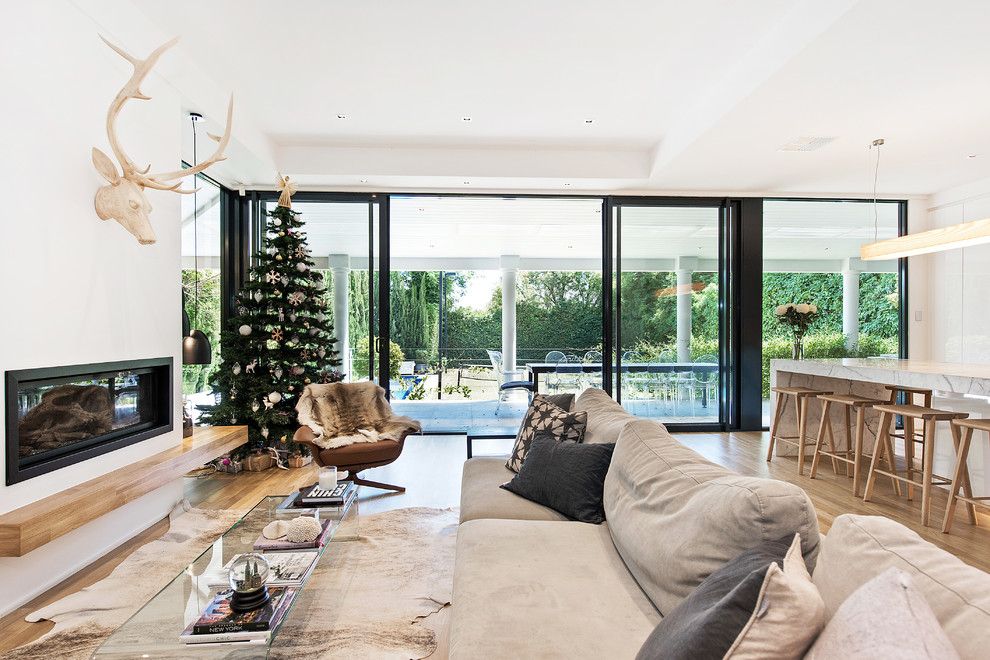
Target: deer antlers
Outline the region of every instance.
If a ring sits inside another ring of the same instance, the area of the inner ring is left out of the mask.
[[[145,188],[189,194],[194,190],[180,190],[181,181],[173,184],[169,182],[202,172],[215,163],[227,159],[223,152],[230,141],[233,109],[232,95],[228,105],[225,130],[222,136],[209,135],[218,145],[216,151],[208,158],[190,168],[150,175],[151,166],[140,169],[123,149],[116,134],[116,119],[129,99],[150,100],[139,87],[163,53],[178,41],[177,37],[161,45],[143,60],[134,57],[101,36],[103,42],[133,65],[134,70],[130,78],[116,95],[107,112],[106,129],[111,149],[121,168],[120,174],[113,162],[105,153],[94,147],[92,154],[94,166],[109,184],[100,188],[96,197],[96,210],[101,219],[115,219],[144,244],[156,242],[147,216],[152,209],[144,194]]]

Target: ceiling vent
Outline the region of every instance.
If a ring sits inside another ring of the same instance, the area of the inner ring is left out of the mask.
[[[827,145],[838,138],[830,136],[801,136],[781,146],[778,151],[785,151],[792,152],[797,151],[804,152],[815,151]]]

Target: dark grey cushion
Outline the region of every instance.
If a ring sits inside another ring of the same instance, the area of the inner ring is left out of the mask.
[[[563,410],[568,412],[572,410],[575,399],[575,394],[571,393],[566,393],[562,394],[555,394],[551,395],[547,394],[541,395],[546,399],[550,401],[550,402]]]
[[[605,520],[603,501],[604,482],[615,444],[600,444],[588,445],[572,442],[558,442],[552,434],[539,431],[532,441],[525,461],[516,476],[501,487],[525,498],[551,508],[574,520],[597,524]]]
[[[768,541],[744,552],[710,575],[666,617],[656,627],[637,654],[637,660],[717,660],[723,658],[751,617],[769,566],[775,562],[781,565],[794,537],[790,536],[773,541]]]

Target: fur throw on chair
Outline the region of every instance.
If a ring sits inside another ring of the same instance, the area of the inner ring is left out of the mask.
[[[420,423],[408,417],[395,416],[385,397],[384,389],[369,381],[354,383],[311,384],[306,387],[296,406],[299,423],[307,426],[318,436],[313,442],[322,448],[329,449],[356,443],[384,440],[400,440],[410,433],[422,431]]]

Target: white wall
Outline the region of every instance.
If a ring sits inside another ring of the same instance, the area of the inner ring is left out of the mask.
[[[928,256],[931,272],[930,284],[932,313],[932,331],[930,341],[932,359],[946,361],[990,364],[990,266],[990,244],[942,252]],[[990,217],[990,179],[936,193],[932,196],[928,214],[930,229]]]
[[[0,5],[0,19],[8,27],[0,44],[0,78],[4,93],[4,117],[0,127],[4,156],[0,161],[0,176],[6,191],[0,229],[0,310],[0,370],[167,356],[175,359],[175,432],[12,486],[0,486],[0,514],[153,454],[181,442],[180,383],[179,197],[173,193],[149,191],[158,243],[143,247],[115,221],[100,221],[93,210],[93,195],[102,182],[89,161],[93,145],[109,153],[104,124],[107,106],[131,72],[131,66],[99,40],[100,27],[68,0],[36,0]],[[165,515],[180,492],[173,485],[92,525],[21,558],[0,558],[0,615]],[[182,111],[178,93],[153,75],[142,88],[154,100],[130,102],[119,122],[119,136],[133,160],[153,164],[156,169],[178,168]]]

